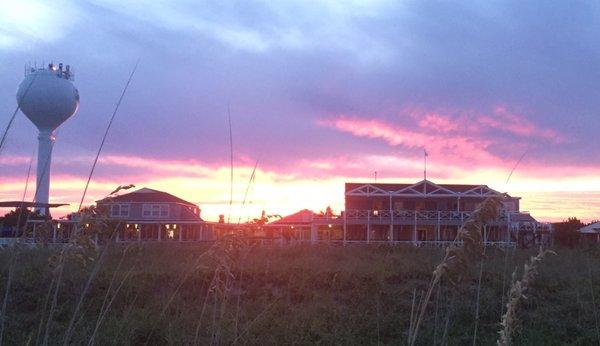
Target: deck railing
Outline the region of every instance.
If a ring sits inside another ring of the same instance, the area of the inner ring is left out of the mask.
[[[435,211],[395,210],[378,210],[356,209],[345,210],[345,217],[347,220],[360,219],[369,219],[373,220],[382,219],[388,219],[392,217],[396,220],[414,220],[416,219],[421,221],[425,220],[434,221],[465,221],[470,217],[472,212],[468,211]],[[325,220],[336,219],[340,219],[344,217],[343,215],[320,215],[314,217],[317,219]],[[496,220],[499,221],[506,221],[510,214],[502,211]]]

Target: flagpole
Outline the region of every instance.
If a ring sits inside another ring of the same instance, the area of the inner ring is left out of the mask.
[[[427,168],[427,157],[428,155],[425,149],[424,150],[424,179],[426,182],[427,178],[426,172]]]

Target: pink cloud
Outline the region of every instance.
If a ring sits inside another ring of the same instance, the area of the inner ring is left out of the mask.
[[[3,155],[1,156],[0,157],[0,165],[3,166],[13,166],[28,165],[31,159],[30,157],[22,156],[8,155],[10,156]]]
[[[458,124],[452,121],[449,117],[443,116],[439,114],[433,113],[429,113],[424,115],[424,116],[419,122],[419,126],[423,128],[433,129],[438,132],[450,132],[454,131],[458,129]]]
[[[437,109],[433,111],[417,108],[406,108],[399,113],[403,114],[407,114],[418,123],[419,127],[426,131],[428,130],[440,133],[456,132],[471,135],[475,135],[493,130],[509,133],[516,136],[530,139],[533,138],[540,139],[556,143],[560,143],[564,142],[562,136],[552,129],[543,128],[539,126],[513,111],[509,110],[506,106],[498,105],[493,108],[490,113],[483,113],[470,110],[459,110]]]
[[[549,140],[556,143],[559,143],[563,141],[562,137],[554,130],[541,128],[530,121],[517,114],[508,111],[506,107],[502,106],[496,106],[493,111],[493,116],[482,115],[477,118],[477,121],[482,125],[501,130],[523,137],[535,137]]]
[[[468,162],[484,166],[497,165],[502,165],[502,160],[488,151],[487,148],[492,142],[486,139],[453,134],[438,134],[434,135],[426,133],[418,132],[398,126],[393,126],[380,120],[373,119],[367,120],[357,118],[345,117],[340,117],[332,121],[320,121],[319,125],[333,127],[341,131],[350,133],[356,136],[370,138],[381,139],[393,146],[401,146],[412,149],[419,148],[426,148],[428,152],[437,156],[437,159],[446,162],[454,162],[458,161],[463,163]]]

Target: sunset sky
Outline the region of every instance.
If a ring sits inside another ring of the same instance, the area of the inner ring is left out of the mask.
[[[51,184],[51,201],[72,204],[54,213],[60,216],[76,207],[106,125],[136,59],[141,61],[108,137],[86,199],[87,204],[103,197],[121,183],[163,190],[198,204],[209,221],[229,212],[229,146],[227,108],[231,110],[235,167],[233,219],[259,216],[261,208],[271,213],[289,214],[303,208],[322,210],[331,205],[336,212],[343,208],[344,182],[372,182],[376,170],[379,182],[415,182],[423,178],[423,149],[429,153],[427,178],[435,182],[481,184],[522,197],[521,207],[543,221],[557,221],[573,215],[588,221],[600,218],[600,3],[539,1],[467,2],[387,1],[180,1],[39,1],[0,1],[0,125],[3,132],[16,106],[15,94],[26,63],[64,62],[73,66],[81,100],[79,112],[59,128],[54,149]],[[0,200],[21,200],[29,164],[37,144],[37,129],[19,112],[0,156]],[[259,160],[255,183],[249,189],[247,205],[241,206],[254,163]],[[522,155],[522,159],[507,185],[508,174]],[[27,199],[31,200],[34,188],[30,183]]]

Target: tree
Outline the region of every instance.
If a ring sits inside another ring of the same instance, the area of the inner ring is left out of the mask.
[[[32,211],[28,208],[24,207],[20,207],[13,210],[9,212],[2,217],[2,225],[10,227],[16,227],[18,223],[19,228],[24,226],[28,220],[37,220],[44,219],[44,217],[40,215],[38,211]]]
[[[585,224],[575,217],[569,217],[566,221],[554,223],[554,239],[557,244],[568,247],[574,247],[578,245],[580,235],[577,231],[581,228],[585,226]]]
[[[325,211],[321,211],[319,212],[319,216],[331,217],[334,216],[334,213],[331,207],[329,206],[328,205]]]
[[[274,218],[278,218],[281,219],[281,216],[277,214],[269,215],[266,214],[265,210],[262,210],[260,218],[254,218],[250,224],[255,225],[262,226],[268,223],[270,219]]]

